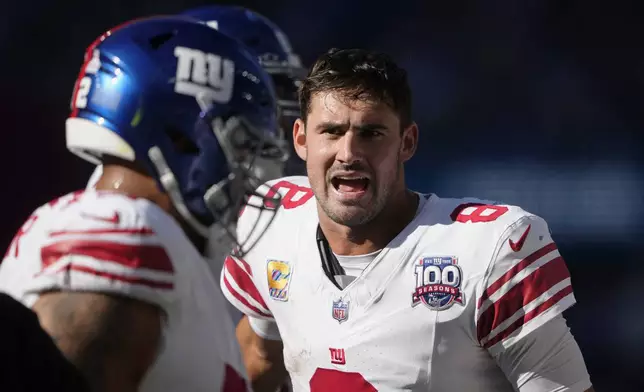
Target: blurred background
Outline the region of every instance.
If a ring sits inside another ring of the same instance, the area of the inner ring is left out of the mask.
[[[644,1],[555,0],[487,1],[375,0],[259,0],[234,2],[265,14],[283,28],[307,65],[330,47],[364,47],[387,51],[409,71],[415,101],[414,112],[421,129],[421,147],[406,173],[412,188],[445,196],[473,196],[517,204],[547,219],[571,271],[578,304],[565,315],[583,351],[596,391],[644,391],[644,310],[644,265],[644,134]],[[0,248],[6,248],[16,230],[34,208],[54,197],[83,187],[93,168],[65,150],[64,126],[75,78],[80,68],[85,47],[106,29],[134,17],[180,12],[208,1],[154,0],[114,0],[109,2],[35,0],[6,4],[0,16],[1,92],[3,186],[1,195],[5,210],[0,231]]]

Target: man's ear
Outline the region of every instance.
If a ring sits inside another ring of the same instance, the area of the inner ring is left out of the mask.
[[[412,158],[416,151],[418,146],[419,134],[419,130],[417,125],[414,121],[413,123],[403,130],[402,135],[401,134],[402,139],[400,155],[402,162],[405,162]]]
[[[294,123],[293,128],[293,140],[294,148],[297,154],[302,160],[306,161],[307,157],[306,131],[305,122],[299,117]]]

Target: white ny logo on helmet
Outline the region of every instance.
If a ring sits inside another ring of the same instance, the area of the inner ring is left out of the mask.
[[[207,99],[219,103],[228,103],[232,97],[234,80],[235,66],[232,60],[228,59],[224,59],[220,56],[195,49],[183,47],[175,47],[174,54],[177,58],[177,69],[174,89],[176,93],[190,96],[200,99]]]

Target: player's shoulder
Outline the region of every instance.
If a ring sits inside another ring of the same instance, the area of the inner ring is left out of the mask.
[[[438,219],[442,221],[453,223],[457,227],[476,227],[488,230],[492,227],[499,229],[504,230],[525,221],[536,221],[543,222],[542,218],[522,208],[521,206],[509,204],[500,201],[481,199],[472,197],[454,198],[443,198],[436,195],[430,195],[430,199],[432,203],[431,208],[425,212],[425,219]]]
[[[307,176],[302,176],[296,175],[294,176],[289,176],[277,178],[266,182],[266,184],[280,191],[280,193],[287,193],[290,189],[298,187],[303,187],[309,189],[311,188],[309,180]]]
[[[429,198],[429,205],[424,210],[420,223],[430,225],[441,225],[450,232],[450,236],[455,237],[464,236],[468,238],[468,243],[473,245],[480,244],[494,247],[499,243],[519,232],[524,233],[529,226],[533,235],[538,233],[538,237],[549,236],[550,229],[544,219],[518,206],[501,202],[470,197],[458,198],[443,198],[432,194]]]
[[[292,215],[310,214],[313,211],[315,211],[315,199],[308,177],[304,176],[289,176],[280,178],[267,182],[265,189],[269,189],[270,194],[279,194],[280,198],[279,208],[279,212],[283,214]]]
[[[243,240],[249,239],[251,235],[262,235],[261,241],[265,241],[267,232],[278,232],[293,228],[304,220],[317,219],[317,211],[315,205],[315,198],[307,177],[303,176],[288,176],[269,181],[259,187],[256,191],[256,196],[251,197],[238,220],[237,229],[238,237]],[[262,200],[261,195],[270,198],[279,198],[279,202],[274,203]]]
[[[161,219],[164,214],[159,207],[146,200],[130,196],[122,193],[109,191],[98,191],[90,189],[71,193],[50,202],[40,207],[35,213],[38,216],[47,217],[47,229],[53,231],[110,229],[115,231],[122,230],[131,231],[131,234],[137,234],[137,230],[142,231],[151,231],[155,221]]]
[[[41,252],[54,244],[60,245],[55,249],[61,250],[63,245],[69,247],[72,241],[78,245],[82,242],[81,238],[103,239],[117,239],[126,241],[129,245],[154,243],[162,248],[161,240],[158,235],[160,230],[168,230],[173,222],[172,218],[157,206],[147,200],[137,199],[121,193],[104,191],[86,190],[69,193],[42,205],[32,213],[17,231],[4,257],[14,258],[33,258],[33,252]]]
[[[550,235],[550,230],[544,219],[518,206],[497,201],[469,197],[461,198],[441,198],[432,194],[423,210],[420,224],[431,228],[421,240],[426,242],[425,247],[436,248],[438,242],[441,249],[448,250],[458,256],[459,262],[475,276],[490,276],[495,279],[504,274],[518,261],[532,257],[537,258],[557,249]]]
[[[171,230],[172,218],[152,202],[117,192],[86,190],[68,194],[45,205],[36,211],[34,219],[39,226],[22,228],[11,245],[31,251],[16,253],[14,258],[37,265],[37,272],[25,285],[24,292],[37,293],[52,289],[111,293],[144,300],[167,309],[175,300],[175,285],[177,277],[176,249],[169,248],[166,231],[160,236],[161,230]]]
[[[299,176],[290,176],[272,180],[262,184],[248,201],[237,222],[237,238],[241,246],[225,259],[220,279],[223,293],[230,302],[244,313],[260,319],[274,320],[267,303],[269,299],[284,300],[287,291],[283,285],[290,280],[292,264],[282,260],[291,260],[285,253],[281,253],[280,260],[266,259],[274,257],[276,249],[288,253],[294,251],[302,224],[315,224],[318,219],[314,196],[307,177]]]

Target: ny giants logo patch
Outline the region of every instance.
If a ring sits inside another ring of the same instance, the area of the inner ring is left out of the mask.
[[[422,302],[431,309],[436,311],[448,309],[455,303],[464,305],[464,296],[460,289],[462,278],[462,272],[460,268],[457,264],[457,258],[450,256],[439,256],[437,257],[424,257],[417,262],[414,268],[416,280],[416,288],[412,295],[412,306],[415,306]]]

